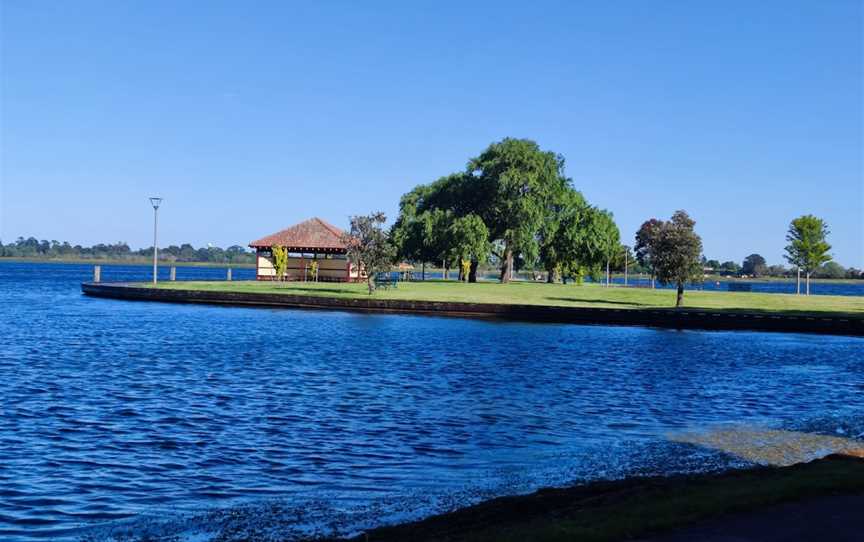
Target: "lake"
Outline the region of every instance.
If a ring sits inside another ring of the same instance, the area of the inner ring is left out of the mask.
[[[91,279],[93,266],[1,263],[0,274],[0,539],[9,541],[118,539],[129,533],[163,539],[207,540],[221,533],[225,541],[266,536],[290,540],[307,533],[354,530],[380,522],[412,518],[497,495],[530,491],[539,487],[631,475],[705,471],[748,465],[739,458],[668,439],[670,434],[729,424],[808,431],[864,439],[864,339],[775,333],[674,331],[642,328],[511,323],[433,317],[179,305],[86,298],[80,294],[80,282]],[[147,267],[105,266],[103,280],[147,280]],[[178,278],[220,279],[223,269],[177,267]],[[251,278],[254,270],[235,270],[235,278]]]
[[[692,283],[685,286],[685,290],[726,291],[745,291],[757,293],[788,294],[796,294],[796,282],[792,280],[720,280],[701,283]],[[810,295],[864,296],[864,280],[840,282],[811,280]],[[651,288],[651,280],[644,275],[629,275],[628,280],[628,287]],[[480,280],[489,281],[498,281],[498,274],[494,273],[480,274]],[[426,273],[426,279],[443,279],[443,273],[439,271],[430,271]],[[611,283],[616,286],[624,286],[624,277],[613,277]],[[675,289],[676,285],[672,284],[664,286],[655,282],[655,288]],[[531,277],[526,273],[520,273],[518,277],[522,280],[527,280]],[[449,280],[456,280],[457,274],[454,270],[449,273]],[[801,288],[801,294],[805,293],[805,282],[802,277]],[[217,279],[224,279],[224,271],[217,275]],[[419,279],[420,273],[415,270],[414,275]],[[254,272],[250,271],[249,277],[254,279]],[[167,279],[167,267],[164,272]],[[586,282],[591,282],[590,278],[586,278]],[[605,282],[605,278],[598,282]]]

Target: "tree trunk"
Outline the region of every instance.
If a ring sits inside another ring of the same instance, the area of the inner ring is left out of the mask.
[[[806,276],[806,295],[809,296],[810,294],[810,271],[807,271]]]
[[[425,281],[426,277],[425,271],[426,265],[425,260],[421,265],[421,280],[424,281]]]
[[[468,278],[468,283],[477,283],[477,272],[479,264],[479,261],[475,260],[472,260]]]
[[[372,275],[367,275],[367,283],[370,295],[374,292],[375,288],[374,281],[374,279]]]
[[[684,289],[684,284],[679,282],[677,286],[677,287],[676,309],[681,307],[683,303]]]
[[[554,269],[547,269],[547,278],[546,282],[550,284],[554,283],[555,281],[555,276]]]
[[[502,269],[500,281],[503,283],[509,283],[511,279],[513,267],[513,255],[512,251],[508,246],[505,251],[504,263]]]
[[[607,257],[606,270],[606,287],[610,287],[610,261]]]
[[[624,287],[628,286],[628,260],[626,252],[625,254],[625,258],[624,279]]]
[[[796,295],[800,295],[801,278],[800,267],[796,269]]]

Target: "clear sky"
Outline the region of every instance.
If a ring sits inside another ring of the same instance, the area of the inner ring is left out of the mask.
[[[243,244],[315,214],[344,227],[348,216],[381,209],[393,218],[402,192],[459,169],[491,142],[507,136],[529,138],[567,158],[567,172],[589,201],[613,212],[627,242],[645,218],[666,218],[683,207],[696,219],[708,258],[740,261],[754,251],[780,264],[789,220],[808,212],[828,220],[835,259],[847,266],[864,267],[864,175],[862,171],[862,60],[864,12],[861,1],[696,2],[692,1],[546,2],[379,2],[49,1],[0,0],[2,95],[0,99],[0,237],[5,243],[26,235],[84,244],[125,241],[135,248],[150,245],[152,213],[147,197],[156,193],[166,199],[160,214],[160,243]]]

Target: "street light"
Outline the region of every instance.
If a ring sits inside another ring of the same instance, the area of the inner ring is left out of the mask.
[[[152,279],[154,286],[157,282],[157,258],[158,254],[157,243],[157,227],[158,209],[162,201],[162,197],[151,197],[149,198],[154,210],[154,230],[153,253],[153,279]]]
[[[628,284],[628,274],[629,246],[625,245],[623,246],[625,259],[624,278],[624,286],[626,287]]]

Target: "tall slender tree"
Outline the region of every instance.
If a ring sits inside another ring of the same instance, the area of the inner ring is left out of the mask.
[[[644,222],[640,227],[636,234],[635,256],[640,265],[648,269],[651,276],[651,284],[653,289],[656,276],[654,249],[658,246],[660,233],[663,223],[663,221],[653,218]]]
[[[287,268],[287,256],[288,252],[286,247],[278,246],[273,246],[271,249],[272,259],[274,268],[275,278],[278,281],[283,281],[285,277],[285,273]]]
[[[615,223],[611,212],[603,210],[598,213],[598,239],[600,251],[604,257],[606,282],[606,287],[610,286],[611,280],[610,267],[612,262],[620,251],[620,231]]]
[[[806,295],[810,295],[810,279],[813,271],[832,259],[829,253],[831,246],[827,241],[827,237],[830,232],[824,220],[812,215],[804,215],[791,221],[786,237],[788,244],[785,248],[785,257],[789,263],[804,271],[806,275]]]

